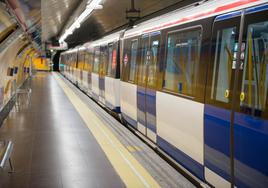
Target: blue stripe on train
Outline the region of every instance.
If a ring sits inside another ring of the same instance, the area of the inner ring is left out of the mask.
[[[147,128],[148,128],[155,133],[156,133],[156,91],[148,88],[147,89],[146,101],[147,113],[146,111],[147,115]]]
[[[145,88],[140,86],[138,86],[137,91],[137,106],[138,122],[145,126],[146,128],[146,122],[147,120],[147,128],[156,133],[156,91],[148,88],[145,91]],[[145,121],[145,112],[147,116],[146,118],[147,118]]]
[[[199,179],[204,180],[204,169],[203,165],[199,163],[187,155],[183,152],[178,149],[163,139],[161,137],[157,136],[157,145],[165,152],[170,156],[177,162],[187,169],[188,170],[193,174],[197,176]]]
[[[123,118],[127,121],[127,123],[133,127],[133,128],[137,129],[137,121],[133,119],[124,113],[123,112],[121,113]]]
[[[106,107],[107,107],[111,110],[117,113],[121,113],[119,112],[121,111],[119,106],[115,106],[111,104],[111,103],[106,100],[105,103]]]
[[[232,18],[239,16],[241,16],[242,11],[233,11],[235,12],[231,12],[226,14],[220,15],[216,17],[215,21],[221,21]]]
[[[105,90],[105,77],[103,77],[99,76],[99,87],[100,91],[106,91]],[[101,97],[105,97],[103,96],[101,95]],[[99,92],[101,93],[103,92]]]
[[[237,113],[235,114],[234,137],[235,167],[234,165],[235,175],[235,184],[239,187],[267,187],[268,183],[268,121],[263,119],[258,118],[245,114]],[[222,109],[208,105],[205,105],[204,127],[205,149],[205,166],[213,171],[225,179],[230,181],[230,129],[230,118],[231,112],[228,110]]]
[[[231,111],[223,109],[214,107],[209,105],[205,105],[204,112],[204,142],[205,146],[204,148],[205,166],[230,182],[230,157],[229,159],[230,154],[229,150],[230,142],[230,119]]]
[[[137,116],[138,122],[146,127],[145,112],[146,108],[145,99],[146,95],[145,97],[145,88],[140,86],[138,86],[137,89]]]
[[[267,10],[268,10],[268,4],[263,5],[257,6],[250,8],[246,9],[245,13],[248,14],[262,11]]]
[[[88,74],[88,85],[91,86],[92,82],[91,73],[90,71]],[[90,89],[92,88],[90,87],[89,87]]]
[[[235,165],[235,184],[239,187],[268,187],[268,120],[261,119],[256,117],[240,113],[236,113],[235,118],[234,131]]]

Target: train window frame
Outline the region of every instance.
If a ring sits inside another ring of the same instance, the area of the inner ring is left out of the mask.
[[[132,40],[128,38],[124,38],[122,41],[122,58],[120,60],[120,70],[121,68],[120,73],[121,71],[120,76],[121,74],[120,80],[124,82],[128,82],[129,66],[129,61],[126,62],[125,60],[126,56],[128,57],[130,53],[129,50],[129,46],[131,41]]]
[[[210,58],[207,71],[206,93],[205,96],[205,103],[208,104],[218,107],[226,109],[231,109],[232,101],[231,99],[229,103],[228,103],[213,99],[211,97],[212,90],[214,86],[213,85],[214,74],[213,76],[216,53],[217,33],[219,30],[228,29],[226,28],[236,27],[237,31],[237,36],[236,40],[238,41],[239,34],[240,28],[241,17],[239,15],[238,17],[234,17],[227,20],[214,20],[212,29],[212,33],[210,41]],[[230,90],[232,93],[233,86],[230,86]],[[232,80],[230,84],[234,84]],[[230,93],[230,98],[232,98],[232,96]]]
[[[135,38],[130,40],[130,44],[129,47],[130,47],[129,52],[130,50],[129,66],[128,77],[128,82],[133,84],[136,83],[137,75],[136,76],[137,72],[138,62],[137,63],[140,54],[139,53],[139,44],[140,46],[139,38]],[[135,61],[135,66],[133,70],[133,80],[130,80],[131,67],[132,55],[132,44],[135,42],[137,42],[136,56]]]
[[[148,49],[150,49],[150,38],[149,34],[144,34],[139,37],[140,39],[140,41],[138,49],[140,61],[138,62],[138,66],[136,68],[136,72],[137,76],[136,77],[136,81],[138,86],[146,87],[147,82],[146,77],[147,79],[147,64],[148,58],[147,53],[149,52]],[[143,50],[144,45],[148,45],[146,47],[146,51],[143,55]]]
[[[146,87],[150,89],[157,90],[158,88],[159,80],[163,77],[159,77],[160,74],[159,67],[161,63],[162,57],[161,59],[162,44],[163,46],[162,35],[162,31],[158,31],[149,34],[149,40],[150,56],[150,62],[151,60],[149,67],[147,67],[147,80]],[[155,65],[155,69],[154,76],[156,77],[154,83],[154,84],[149,83],[150,80],[151,82],[150,71],[149,73],[150,69],[151,71],[150,66],[152,66],[152,60],[153,56],[152,47],[153,49],[152,42],[156,41],[155,37],[156,37],[160,40],[157,40],[159,44],[158,43],[157,52],[157,60]]]
[[[117,64],[118,63],[117,59],[118,49],[116,47],[117,42],[111,42],[107,44],[108,54],[108,61],[106,69],[106,76],[112,78],[116,78]],[[116,66],[114,70],[113,69],[113,53],[115,49],[116,53]],[[112,52],[111,50],[111,55],[109,52],[111,46]],[[110,60],[110,54],[111,56],[111,63]],[[110,74],[109,71],[109,66],[110,68]]]
[[[99,75],[99,71],[100,57],[100,52],[101,54],[100,50],[100,46],[95,46],[94,49],[94,53],[93,64],[92,73],[94,73]],[[97,49],[96,51],[97,48],[99,52],[98,56],[99,62],[97,66],[98,66],[98,68],[96,71],[95,66],[96,53]]]
[[[162,59],[163,63],[163,69],[162,67],[163,74],[162,78],[161,91],[166,93],[192,100],[195,100],[197,96],[195,95],[189,95],[185,94],[170,90],[164,87],[165,82],[166,70],[167,63],[168,49],[168,38],[170,34],[172,34],[187,31],[187,30],[200,29],[200,38],[199,55],[199,59],[197,64],[200,64],[201,56],[202,56],[201,51],[202,53],[203,37],[203,25],[199,24],[191,26],[187,27],[183,27],[185,26],[183,25],[176,26],[176,29],[172,28],[168,28],[164,34],[166,36],[162,36],[164,37],[164,58]],[[197,70],[195,70],[195,79],[197,79]]]
[[[103,77],[106,76],[107,71],[106,67],[107,69],[107,56],[108,48],[107,44],[103,44],[105,45],[101,45],[100,48],[100,54],[99,58],[100,56],[99,63],[99,75]]]
[[[264,92],[264,96],[260,97],[260,91],[257,91],[257,95],[253,94],[251,99],[252,100],[252,104],[247,104],[248,101],[246,101],[247,95],[245,91],[245,80],[244,80],[248,73],[247,71],[248,67],[245,67],[249,60],[248,61],[249,51],[248,53],[249,43],[248,39],[249,35],[249,30],[250,26],[256,25],[262,23],[268,23],[268,20],[266,16],[268,11],[264,9],[264,11],[249,13],[245,15],[244,24],[243,37],[243,41],[245,44],[245,51],[243,67],[241,75],[241,80],[239,80],[239,84],[241,84],[241,88],[239,88],[240,100],[238,106],[239,106],[236,110],[236,112],[253,115],[253,116],[257,118],[268,119],[268,88],[267,84],[268,76],[267,78],[268,72],[267,67],[266,68],[266,80],[264,80],[264,90],[266,89],[266,93]],[[253,77],[252,81],[254,82],[255,78],[258,82],[261,81],[254,76],[257,70],[258,74],[259,77],[260,72],[258,72],[261,67],[260,67],[256,69],[256,66],[261,62],[254,62],[256,63],[252,66],[253,76],[252,74]],[[253,44],[255,49],[255,52],[251,52],[253,56],[255,56],[256,50],[256,44]],[[264,102],[263,107],[261,104],[261,100],[260,98],[263,98]],[[244,98],[241,102],[241,96],[242,92],[244,94]],[[255,88],[254,90],[253,88],[256,86],[252,87],[252,93],[254,93]],[[253,61],[257,61],[256,57],[255,57]],[[260,89],[260,84],[256,87]],[[268,62],[264,63],[268,66]],[[257,108],[256,106],[256,99],[257,101]],[[257,50],[259,50],[258,46]],[[261,60],[263,59],[259,59],[259,61]],[[255,84],[259,84],[261,83],[257,83]],[[256,38],[253,39],[256,40]],[[265,52],[268,53],[268,51]]]

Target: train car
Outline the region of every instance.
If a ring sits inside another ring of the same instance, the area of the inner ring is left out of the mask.
[[[61,63],[63,66],[64,71],[63,73],[69,80],[75,84],[76,84],[78,79],[77,76],[77,70],[78,72],[77,65],[77,48],[70,50],[61,54]]]
[[[268,5],[266,0],[230,0],[222,1],[212,0],[174,11],[136,25],[132,28],[109,35],[99,40],[90,42],[83,46],[90,52],[89,69],[82,68],[83,72],[77,80],[82,90],[88,90],[92,97],[103,106],[121,114],[123,121],[146,137],[157,146],[159,150],[176,162],[187,172],[200,180],[216,187],[264,187],[268,187],[268,134],[268,61],[267,57],[268,45]],[[74,63],[75,57],[72,49],[70,54],[62,59],[69,64],[63,73],[75,83]]]
[[[119,41],[120,35],[122,31],[120,31],[105,37],[99,40],[92,42],[91,46],[92,45],[94,49],[94,59],[92,75],[91,80],[92,78],[92,97],[102,105],[115,112],[120,113],[120,98],[118,93],[120,84],[120,70],[119,47]]]
[[[122,116],[128,124],[139,131],[154,143],[165,153],[199,179],[216,187],[229,187],[233,184],[238,187],[268,187],[268,136],[267,105],[268,69],[267,64],[268,20],[267,1],[249,0],[208,1],[185,9],[172,12],[137,25],[126,31],[123,38],[124,48],[121,61],[122,68],[120,92]]]
[[[120,31],[95,41],[89,42],[80,47],[77,47],[64,53],[62,53],[61,58],[62,63],[65,67],[63,74],[81,89],[89,94],[92,98],[98,102],[103,106],[116,113],[120,113],[120,96],[118,92],[120,84],[120,64],[119,41],[120,35],[123,31]],[[71,71],[67,70],[71,69]]]

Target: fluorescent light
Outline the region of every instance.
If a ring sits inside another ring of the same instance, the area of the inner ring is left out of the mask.
[[[92,1],[88,1],[86,8],[82,13],[75,21],[65,32],[60,38],[59,41],[60,43],[64,42],[64,41],[69,35],[73,34],[74,30],[80,27],[82,22],[86,19],[87,15],[88,17],[94,9],[100,9],[104,8],[100,4],[102,0],[90,0]]]

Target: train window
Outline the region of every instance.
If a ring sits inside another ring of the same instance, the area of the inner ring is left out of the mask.
[[[240,105],[246,113],[254,113],[254,115],[261,115],[261,112],[267,110],[267,106],[268,102],[267,98],[268,92],[268,21],[264,22],[261,22],[248,25],[247,31],[247,35],[246,50],[243,74],[242,85],[242,91],[240,95]]]
[[[96,47],[94,51],[94,61],[93,72],[98,73],[99,71],[100,56],[100,48],[98,47]]]
[[[91,52],[89,52],[89,72],[92,72],[93,70],[94,56],[95,55]]]
[[[100,64],[99,68],[100,66],[99,70],[100,68],[99,72],[100,70],[100,75],[106,75],[106,70],[108,62],[108,47],[106,46],[102,46],[100,49]]]
[[[85,65],[84,67],[86,72],[87,71],[88,73],[89,69],[89,55],[87,51],[83,52],[85,53],[84,55],[84,59]]]
[[[163,87],[168,90],[185,95],[193,96],[195,95],[196,81],[196,73],[200,57],[201,43],[201,37],[202,31],[200,27],[194,28],[175,32],[168,34],[167,43],[167,51],[165,72],[164,83]]]
[[[134,82],[135,78],[135,72],[137,60],[137,54],[138,44],[138,40],[133,40],[131,43],[131,53],[130,66],[129,81]]]
[[[83,69],[84,67],[84,53],[85,52],[82,51],[78,52],[78,67],[79,69]]]
[[[121,78],[122,80],[127,82],[129,78],[129,60],[130,56],[131,40],[129,39],[125,39],[123,42],[123,54],[121,64]]]
[[[117,51],[115,47],[114,49],[114,44],[110,44],[108,48],[108,52],[109,56],[108,57],[109,61],[108,59],[107,75],[111,77],[115,77],[116,75],[115,76],[116,72],[117,60]]]
[[[235,69],[235,62],[236,58],[238,43],[236,42],[237,32],[238,32],[236,27],[228,27],[230,28],[225,28],[217,31],[215,49],[215,53],[212,83],[211,95],[211,99],[221,102],[225,103],[229,103],[230,98],[231,84],[232,70]]]
[[[156,76],[157,70],[158,62],[160,46],[160,35],[155,36],[151,37],[151,40],[150,63],[148,67],[148,81],[147,83],[149,87],[154,88],[156,87],[157,75]]]
[[[147,35],[145,36],[143,36],[141,40],[141,45],[140,49],[141,59],[140,63],[138,67],[138,84],[141,85],[145,86],[146,84],[146,70],[147,66],[149,63],[150,52],[149,49],[149,36]]]

